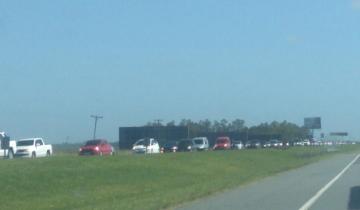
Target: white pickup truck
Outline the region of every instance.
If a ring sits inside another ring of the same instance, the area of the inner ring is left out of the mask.
[[[11,138],[4,133],[6,132],[0,132],[0,157],[2,158],[6,158],[11,159],[13,158],[16,151],[16,141],[12,140],[9,139]]]
[[[51,156],[53,153],[52,149],[52,145],[46,145],[43,140],[42,138],[31,138],[27,139],[18,140],[16,144],[17,148],[16,153],[15,152],[15,157],[28,157],[32,158],[41,157]]]

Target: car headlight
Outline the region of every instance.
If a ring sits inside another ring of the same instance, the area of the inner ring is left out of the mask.
[[[229,144],[224,144],[224,147],[227,147],[228,145]]]
[[[99,147],[95,147],[95,150],[98,151],[99,151]]]
[[[79,152],[80,152],[84,149],[81,148],[79,148]]]
[[[191,150],[191,146],[188,146],[187,149]]]

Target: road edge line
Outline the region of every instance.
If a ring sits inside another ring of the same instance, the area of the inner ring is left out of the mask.
[[[356,161],[360,158],[360,154],[358,154],[343,170],[328,183],[322,188],[311,198],[298,210],[307,210],[323,195],[337,180],[341,178],[341,177]]]

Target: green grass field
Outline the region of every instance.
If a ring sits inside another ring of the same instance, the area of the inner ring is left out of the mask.
[[[160,209],[169,208],[175,205],[243,184],[287,170],[302,166],[339,152],[346,152],[360,148],[356,147],[342,147],[338,152],[329,152],[324,148],[294,148],[286,150],[253,150],[185,153],[158,155],[138,155],[120,154],[110,157],[79,157],[75,155],[67,155],[63,154],[49,158],[5,160],[0,162],[0,199],[1,209],[31,209],[35,210],[62,209],[122,209]]]

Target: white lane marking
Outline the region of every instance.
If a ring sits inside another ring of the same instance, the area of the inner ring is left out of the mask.
[[[298,210],[307,210],[324,194],[339,178],[359,159],[360,155],[360,154],[359,154],[335,177],[327,184],[321,189],[308,201]]]

